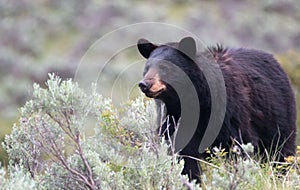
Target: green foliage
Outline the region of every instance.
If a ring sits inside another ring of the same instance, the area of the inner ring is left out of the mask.
[[[180,176],[183,165],[183,161],[178,162],[177,155],[168,154],[171,145],[169,145],[156,136],[155,108],[153,103],[140,97],[117,108],[113,106],[110,99],[106,99],[97,93],[94,85],[90,94],[80,89],[77,84],[69,80],[64,81],[53,75],[49,75],[50,79],[46,83],[47,88],[43,89],[38,85],[34,85],[33,98],[20,109],[21,113],[19,123],[14,125],[12,133],[6,136],[2,145],[9,155],[9,165],[7,169],[0,167],[0,188],[5,189],[151,189],[274,189],[291,189],[300,187],[299,162],[299,157],[286,157],[286,163],[279,164],[271,160],[264,164],[252,159],[254,148],[251,144],[243,144],[232,148],[229,153],[223,149],[215,148],[207,152],[212,156],[206,160],[198,160],[203,172],[201,177],[202,181],[201,187],[194,182],[189,182],[186,176]],[[284,173],[277,172],[283,170],[287,171]]]
[[[233,146],[229,153],[222,149],[216,147],[211,150],[206,151],[212,156],[206,161],[200,160],[200,164],[203,170],[202,178],[203,182],[202,187],[205,189],[295,189],[299,188],[299,161],[294,157],[288,157],[286,163],[280,163],[270,160],[266,163],[262,163],[252,158],[254,147],[249,142],[247,145],[243,144],[239,146]]]
[[[291,80],[293,85],[298,89],[300,88],[300,56],[299,51],[293,50],[291,50],[287,52],[282,54],[279,54],[276,56],[279,61],[282,65],[285,70],[288,74]]]
[[[31,177],[28,173],[23,170],[25,169],[18,167],[16,167],[12,169],[8,177],[6,177],[6,170],[5,172],[4,168],[0,168],[0,187],[1,189],[10,190],[18,189],[19,190],[33,190],[37,189],[37,185],[35,180],[31,178]]]
[[[140,98],[122,107],[120,111],[113,106],[110,100],[104,98],[97,94],[95,88],[89,95],[82,91],[77,84],[70,80],[64,81],[52,74],[47,82],[47,89],[43,89],[38,85],[34,85],[33,99],[27,102],[21,110],[21,117],[19,123],[14,125],[11,135],[6,136],[3,145],[9,156],[9,171],[13,171],[14,167],[24,168],[27,177],[40,189],[156,189],[169,188],[174,189],[183,187],[180,175],[182,164],[175,164],[175,155],[167,155],[167,145],[159,140],[155,134],[155,112],[153,104]],[[93,135],[86,135],[86,130],[94,130]]]

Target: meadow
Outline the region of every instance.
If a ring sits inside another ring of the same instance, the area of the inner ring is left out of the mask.
[[[221,1],[191,0],[161,1],[157,0],[151,1],[105,1],[57,0],[36,2],[28,0],[20,1],[0,1],[0,8],[0,98],[0,142],[4,145],[0,147],[0,189],[98,189],[196,189],[200,187],[188,182],[186,177],[180,175],[183,163],[177,163],[177,154],[168,153],[169,146],[153,133],[155,118],[152,102],[142,96],[135,84],[142,78],[143,64],[131,64],[140,58],[134,46],[117,53],[113,51],[112,45],[91,55],[89,61],[99,65],[105,56],[111,57],[110,61],[98,81],[98,86],[92,82],[82,84],[74,79],[81,67],[80,63],[90,47],[97,41],[116,29],[132,24],[144,22],[166,23],[183,28],[199,37],[204,47],[220,43],[229,47],[244,47],[264,50],[273,54],[288,74],[295,92],[298,110],[300,109],[300,35],[299,31],[300,5],[298,1],[264,0],[245,1],[229,0]],[[202,189],[299,189],[299,146],[297,150],[297,156],[286,158],[286,163],[273,167],[275,161],[270,158],[268,163],[261,163],[251,157],[251,145],[247,144],[243,148],[249,151],[249,157],[230,162],[225,159],[226,151],[215,149],[212,160],[198,160],[203,170]],[[80,75],[88,78],[95,69],[91,67]],[[298,112],[297,125],[300,129],[300,110]],[[166,43],[162,33],[160,43]],[[116,42],[124,40],[123,33]],[[298,134],[296,145],[300,145],[300,138]],[[288,173],[277,172],[288,168]],[[132,45],[137,42],[133,38]],[[140,36],[147,35],[139,32]]]

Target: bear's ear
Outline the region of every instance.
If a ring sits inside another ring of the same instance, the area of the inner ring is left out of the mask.
[[[182,52],[192,59],[194,60],[194,59],[196,55],[196,44],[195,40],[191,37],[186,37],[184,38],[180,41],[178,46],[178,50]]]
[[[145,39],[139,39],[137,43],[137,45],[138,49],[142,56],[146,58],[147,59],[148,59],[152,51],[156,48],[158,47],[147,40]]]

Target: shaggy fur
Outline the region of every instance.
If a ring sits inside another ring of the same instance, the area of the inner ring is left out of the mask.
[[[264,156],[265,150],[276,157],[279,161],[283,161],[285,157],[295,154],[296,118],[295,100],[292,88],[287,76],[277,61],[269,54],[262,51],[240,48],[236,49],[224,48],[220,45],[210,48],[206,51],[195,54],[191,53],[195,47],[193,38],[186,38],[177,43],[170,43],[158,46],[153,44],[146,40],[140,40],[138,43],[138,48],[140,52],[148,61],[145,66],[144,77],[150,68],[155,68],[162,82],[167,81],[172,81],[180,84],[182,81],[166,67],[155,67],[158,62],[150,61],[154,58],[167,61],[179,67],[187,74],[193,83],[197,91],[200,104],[200,110],[198,127],[194,135],[188,144],[179,154],[199,158],[205,158],[207,155],[198,152],[198,148],[209,120],[211,112],[211,96],[207,81],[202,72],[198,67],[196,63],[199,65],[208,63],[198,63],[204,60],[203,57],[218,65],[222,71],[225,82],[227,97],[226,112],[221,131],[210,148],[215,146],[229,149],[232,144],[234,139],[242,143],[246,143],[251,142],[254,146],[256,152]],[[167,89],[157,96],[147,96],[157,99],[161,100],[165,103],[167,110],[166,115],[176,123],[169,125],[169,132],[171,136],[181,115],[180,100],[174,89],[170,85],[166,83]],[[200,170],[196,161],[191,158],[183,157],[185,163],[182,174],[188,174],[190,179],[196,179],[199,183]],[[163,123],[161,131],[161,135],[166,135],[167,123]],[[147,89],[142,90],[147,95]],[[186,49],[180,49],[182,45]]]

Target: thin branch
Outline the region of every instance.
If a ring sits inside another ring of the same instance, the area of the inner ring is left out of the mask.
[[[190,190],[195,190],[195,189],[192,183],[191,183],[185,179],[184,180],[183,176],[180,176],[182,183]]]
[[[88,172],[88,176],[92,186],[93,186],[93,189],[97,189],[97,186],[96,188],[95,183],[93,177],[93,173],[91,168],[85,156],[84,155],[81,145],[79,132],[76,136],[76,141],[80,157],[81,157],[82,161],[83,161],[86,168]]]
[[[79,133],[77,135],[69,134],[68,135],[68,131],[64,128],[62,123],[61,122],[50,115],[49,115],[55,122],[55,120],[59,121],[57,122],[64,131],[75,143],[77,150],[78,148],[79,154],[85,165],[88,170],[88,176],[86,176],[79,171],[74,169],[70,167],[66,160],[66,159],[63,155],[62,151],[57,144],[54,137],[50,139],[49,143],[50,147],[46,149],[46,147],[42,141],[39,142],[42,148],[43,147],[44,148],[46,153],[49,154],[53,155],[58,160],[62,167],[66,169],[73,175],[77,176],[76,179],[81,182],[87,185],[89,189],[98,189],[94,182],[91,169],[88,163],[86,158],[84,157],[80,142],[80,138]],[[51,132],[44,124],[42,124],[45,134],[49,135]],[[46,139],[47,137],[40,131],[39,135],[43,138],[40,139]],[[52,160],[51,156],[50,157]]]

